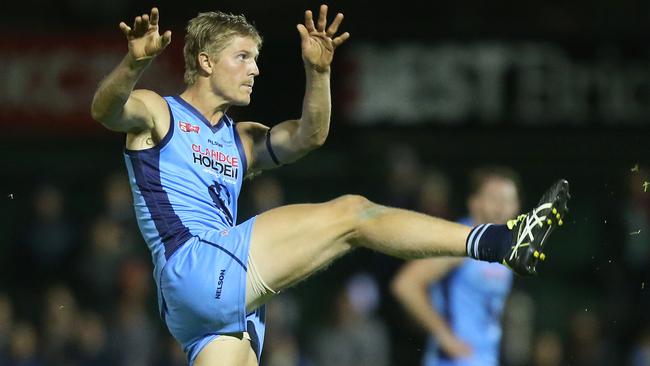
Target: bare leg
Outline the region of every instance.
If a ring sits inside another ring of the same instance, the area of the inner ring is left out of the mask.
[[[465,243],[470,231],[469,227],[410,211],[377,205],[360,196],[344,196],[334,200],[320,204],[290,205],[271,210],[260,215],[255,223],[251,240],[251,253],[254,257],[261,276],[272,289],[278,291],[288,287],[305,278],[355,247],[365,247],[401,258],[418,258],[443,255],[462,256],[466,254]],[[256,299],[248,299],[247,304],[256,303]]]
[[[472,229],[467,226],[407,210],[386,207],[370,203],[369,207],[361,211],[361,216],[357,230],[358,234],[353,240],[354,244],[376,250],[389,255],[406,259],[411,259],[435,256],[466,256],[466,239]]]
[[[250,344],[250,341],[240,334],[238,335],[227,335],[221,336],[206,345],[197,357],[194,363],[195,366],[230,366],[234,365],[249,366],[258,366],[257,358]]]

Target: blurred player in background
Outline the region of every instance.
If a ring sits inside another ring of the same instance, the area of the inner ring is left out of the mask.
[[[501,317],[506,298],[511,288],[512,274],[507,268],[495,263],[482,262],[466,258],[429,258],[409,262],[399,271],[392,284],[393,293],[409,313],[429,334],[423,362],[423,366],[495,366],[499,364],[499,350],[501,335]],[[460,223],[471,226],[486,223],[504,223],[519,211],[520,204],[519,177],[509,168],[495,166],[476,169],[470,177],[470,193],[467,203],[469,216],[461,219]]]
[[[258,122],[234,122],[226,113],[230,106],[245,106],[250,103],[262,40],[256,29],[242,16],[214,12],[202,13],[188,22],[184,48],[186,89],[179,95],[163,97],[153,91],[133,88],[151,61],[171,42],[171,32],[158,33],[159,10],[135,18],[133,28],[123,23],[119,24],[129,43],[126,57],[98,86],[91,108],[92,117],[109,129],[126,133],[125,161],[129,175],[138,224],[153,256],[161,317],[174,337],[182,344],[191,365],[258,365],[264,334],[264,304],[279,291],[294,285],[358,246],[405,258],[418,258],[439,255],[469,256],[486,261],[504,263],[520,274],[535,274],[539,254],[550,232],[561,223],[568,198],[568,183],[562,179],[552,186],[535,209],[505,225],[480,225],[473,228],[408,211],[378,205],[360,196],[349,195],[321,204],[288,205],[270,210],[237,225],[237,202],[244,177],[293,162],[323,144],[328,134],[331,112],[330,73],[335,49],[348,39],[349,33],[337,34],[344,15],[339,13],[327,27],[327,6],[322,5],[315,23],[311,11],[306,11],[304,24],[298,24],[306,81],[301,118],[286,120],[270,128]]]

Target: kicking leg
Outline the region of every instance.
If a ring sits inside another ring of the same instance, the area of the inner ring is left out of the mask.
[[[251,347],[250,341],[242,333],[230,335],[222,335],[216,338],[205,346],[194,361],[194,366],[229,366],[233,365],[250,366],[257,366],[258,364],[256,355]]]
[[[349,195],[321,204],[290,205],[274,209],[259,215],[254,225],[251,238],[250,255],[255,261],[256,272],[270,289],[279,291],[300,281],[355,247],[366,247],[390,255],[406,259],[436,256],[470,256],[476,259],[503,263],[522,275],[535,274],[537,263],[545,257],[542,251],[550,233],[561,224],[568,209],[569,189],[567,180],[558,180],[543,196],[536,208],[505,225],[486,224],[471,228],[455,223],[411,211],[378,205],[360,196]],[[269,296],[247,291],[247,307],[251,309],[267,301]]]
[[[463,256],[466,252],[465,242],[472,228],[410,211],[377,205],[362,197],[349,195],[321,204],[303,204],[286,206],[274,209],[259,215],[253,227],[250,254],[261,277],[271,289],[278,291],[293,285],[328,264],[334,259],[357,247],[365,247],[402,258],[416,258],[443,255]],[[254,307],[259,304],[260,300],[247,295],[247,305]]]

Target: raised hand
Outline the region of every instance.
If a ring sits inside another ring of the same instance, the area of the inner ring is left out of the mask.
[[[306,65],[310,66],[320,72],[328,71],[332,62],[335,48],[344,43],[351,35],[347,32],[335,37],[343,18],[343,14],[339,12],[326,30],[328,5],[321,5],[317,25],[314,24],[312,13],[309,9],[305,13],[305,23],[296,25],[301,38],[302,57]]]
[[[122,22],[118,25],[125,35],[128,41],[129,54],[136,60],[142,60],[151,59],[160,54],[171,41],[171,31],[166,31],[161,37],[158,26],[159,16],[158,8],[153,7],[150,15],[144,14],[135,18],[134,24],[133,28],[129,27],[126,23]]]

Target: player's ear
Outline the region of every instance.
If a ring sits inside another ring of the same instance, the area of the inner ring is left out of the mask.
[[[208,76],[212,74],[213,70],[213,62],[210,57],[206,52],[200,52],[197,56],[198,65],[200,69],[204,74]]]

